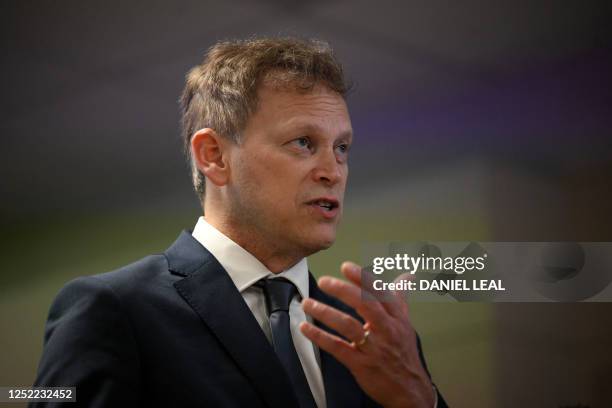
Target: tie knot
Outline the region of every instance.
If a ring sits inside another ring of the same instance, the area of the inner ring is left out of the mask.
[[[269,315],[280,310],[287,312],[289,311],[289,304],[297,292],[297,289],[293,283],[286,279],[282,278],[275,279],[266,279],[259,282],[264,291]]]

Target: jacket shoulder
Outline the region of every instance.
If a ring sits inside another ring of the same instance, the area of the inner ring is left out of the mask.
[[[168,263],[166,257],[162,254],[150,255],[130,264],[126,265],[114,270],[88,276],[109,286],[114,290],[124,291],[124,290],[140,286],[145,282],[153,280],[168,273]]]
[[[78,386],[80,401],[92,401],[96,400],[104,405],[116,403],[119,395],[123,395],[124,400],[135,404],[137,396],[134,392],[139,386],[138,372],[140,364],[138,350],[131,325],[124,312],[121,300],[108,283],[97,277],[91,276],[78,278],[71,281],[62,288],[52,304],[45,329],[44,348],[35,382],[36,386]]]

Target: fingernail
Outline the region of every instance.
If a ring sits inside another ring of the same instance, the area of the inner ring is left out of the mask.
[[[349,272],[354,273],[358,273],[360,269],[360,267],[356,264],[352,262],[348,261],[344,263]]]
[[[323,286],[330,281],[331,281],[331,278],[327,277],[328,276],[324,276],[320,278],[319,277],[318,284],[320,286],[324,285]]]

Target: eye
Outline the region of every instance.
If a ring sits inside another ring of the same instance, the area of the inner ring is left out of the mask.
[[[348,159],[348,155],[350,148],[350,144],[346,143],[341,143],[335,147],[336,154],[339,160],[342,162],[346,161]]]
[[[345,143],[338,145],[336,148],[339,152],[345,154],[343,153],[348,153],[349,149],[349,145]]]
[[[310,150],[312,145],[312,144],[309,138],[307,137],[302,137],[295,139],[290,142],[291,144],[301,150],[305,150],[303,149]]]

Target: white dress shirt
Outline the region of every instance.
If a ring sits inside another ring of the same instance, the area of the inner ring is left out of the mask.
[[[271,276],[275,277],[282,277],[292,282],[300,293],[291,300],[289,312],[291,335],[308,383],[315,401],[319,408],[326,408],[325,392],[319,359],[319,349],[299,331],[299,323],[312,320],[306,316],[299,301],[309,296],[309,275],[306,257],[292,267],[278,274],[274,274],[265,267],[258,259],[207,222],[204,217],[200,217],[192,233],[193,237],[210,252],[227,272],[270,342],[272,337],[265,302],[265,298],[262,290],[252,285],[261,279]]]

